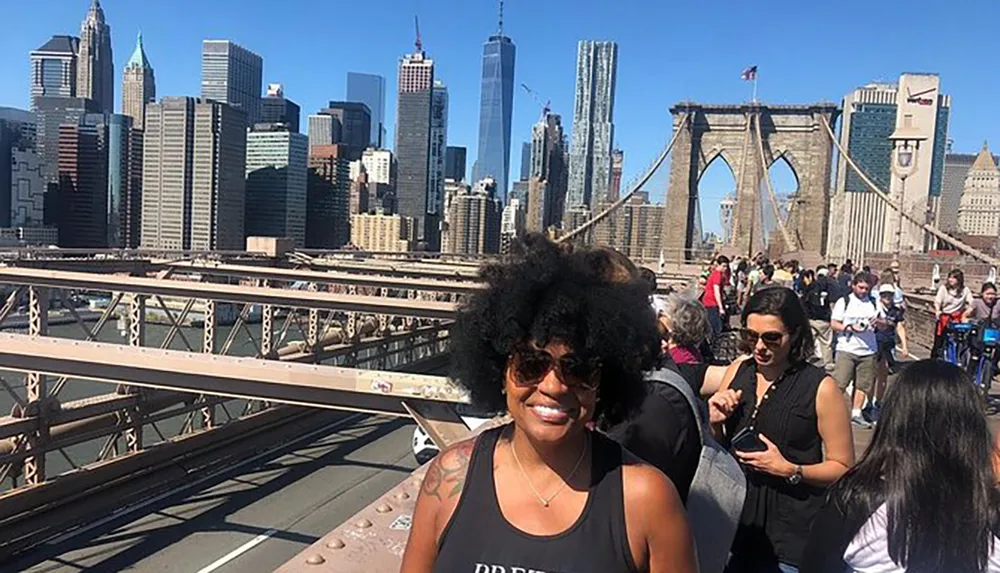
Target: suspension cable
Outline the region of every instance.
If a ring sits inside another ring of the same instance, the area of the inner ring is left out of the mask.
[[[572,231],[556,240],[557,243],[567,242],[579,236],[617,210],[645,185],[669,155],[679,135],[689,120],[690,113],[685,113],[667,146],[663,150],[657,159],[626,195],[623,196],[602,212],[587,221]]]
[[[860,168],[847,153],[835,136],[831,127],[824,116],[820,116],[821,121],[828,135],[836,146],[840,154],[863,181],[876,195],[880,199],[903,217],[929,234],[953,246],[958,250],[975,258],[994,266],[1000,265],[1000,260],[992,257],[957,239],[942,232],[935,227],[917,219],[899,208],[891,198],[874,184],[871,180]]]
[[[751,125],[751,120],[748,116],[746,120],[744,137],[739,168],[740,175],[738,179],[735,194],[734,214],[730,239],[730,246],[737,242],[739,235],[739,229],[741,221],[740,216],[740,193],[742,189],[746,170],[746,163],[747,151],[749,144]],[[754,219],[756,215],[755,201],[751,201],[751,208],[750,227],[748,237],[749,244],[748,249],[751,255],[754,247],[753,242],[753,235]]]
[[[792,237],[789,233],[786,225],[782,218],[777,204],[777,200],[771,182],[768,168],[764,154],[764,150],[761,129],[760,114],[759,111],[753,115],[756,128],[756,137],[760,160],[768,194],[770,203],[776,220],[785,243],[785,248],[790,251],[794,251],[801,247],[794,242]],[[762,225],[762,234],[763,232],[763,223]]]

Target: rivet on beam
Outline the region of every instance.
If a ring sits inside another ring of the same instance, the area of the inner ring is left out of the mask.
[[[325,544],[326,548],[337,550],[345,548],[345,542],[338,538],[335,538]]]
[[[325,563],[325,559],[321,555],[317,554],[313,554],[306,559],[306,563],[310,565],[317,565]]]
[[[392,507],[390,505],[386,503],[382,503],[376,507],[376,511],[379,513],[388,513],[392,511]]]
[[[365,518],[361,519],[362,520],[357,521],[355,525],[359,528],[362,529],[368,528],[372,526],[373,525],[371,521]]]
[[[410,496],[407,492],[403,491],[402,491],[394,495],[394,498],[400,501],[406,500],[410,498]]]

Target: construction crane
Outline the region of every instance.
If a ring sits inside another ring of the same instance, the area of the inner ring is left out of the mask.
[[[415,43],[416,53],[422,53],[422,42],[420,32],[418,15],[414,15],[416,35]]]
[[[538,105],[542,107],[541,120],[544,121],[551,111],[550,105],[552,100],[548,100],[543,104],[541,101],[541,99],[535,91],[534,91],[525,84],[521,82],[521,87],[527,92]]]

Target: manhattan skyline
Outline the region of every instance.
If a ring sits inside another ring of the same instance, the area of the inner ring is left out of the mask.
[[[837,102],[856,87],[878,80],[892,81],[903,71],[939,72],[943,88],[955,98],[949,133],[956,151],[975,152],[984,140],[1000,141],[999,123],[983,120],[994,115],[992,95],[1000,80],[977,67],[977,54],[991,52],[993,32],[987,24],[1000,18],[1000,7],[992,3],[957,1],[946,9],[898,8],[851,1],[841,12],[865,17],[832,19],[822,8],[788,1],[773,2],[763,11],[728,0],[708,14],[694,4],[669,7],[643,0],[616,7],[592,1],[553,0],[542,5],[513,0],[505,4],[504,30],[519,43],[517,82],[527,84],[565,118],[572,116],[576,41],[583,39],[616,41],[620,49],[615,120],[615,144],[626,152],[623,186],[647,166],[670,137],[669,105],[688,99],[705,102],[736,103],[750,98],[750,85],[739,80],[739,72],[748,65],[759,65],[759,98],[765,103]],[[411,3],[391,0],[367,12],[379,25],[378,35],[363,27],[347,30],[323,57],[330,59],[318,74],[320,52],[291,38],[324,38],[322,20],[308,17],[324,6],[314,0],[289,0],[280,13],[268,13],[267,26],[260,20],[261,10],[239,9],[264,3],[221,0],[208,4],[191,0],[140,6],[124,0],[105,0],[101,3],[113,32],[116,83],[139,30],[143,30],[147,53],[157,68],[157,95],[199,95],[201,41],[207,38],[231,39],[264,57],[264,83],[279,82],[308,115],[346,94],[346,71],[373,73],[387,78],[386,92],[394,93],[397,62],[413,45],[413,12],[419,12],[424,45],[436,60],[437,76],[448,83],[450,99],[448,144],[476,150],[482,40],[496,29],[496,3]],[[37,0],[8,5],[8,16],[19,23],[0,39],[0,106],[29,107],[28,54],[55,34],[77,34],[90,0]],[[539,114],[538,104],[520,90],[515,91],[512,141],[526,140]],[[665,185],[656,178],[648,188],[652,200],[662,200]],[[772,29],[780,30],[781,40],[765,37],[755,43],[751,35]],[[701,203],[707,229],[713,227],[714,206]],[[677,25],[694,18],[711,19],[712,27]],[[395,100],[387,98],[386,118],[395,118]],[[388,121],[386,141],[394,141],[392,121]],[[519,172],[519,161],[511,159],[510,173]],[[818,31],[813,22],[834,22]]]

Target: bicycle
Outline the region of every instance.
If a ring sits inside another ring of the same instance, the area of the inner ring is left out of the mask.
[[[996,408],[989,395],[996,369],[998,350],[1000,346],[1000,329],[984,326],[976,326],[971,334],[981,344],[982,348],[975,360],[970,362],[968,371],[987,404],[988,408]]]
[[[946,341],[944,351],[944,360],[965,369],[969,362],[970,349],[969,340],[971,334],[975,328],[974,324],[959,322],[950,322],[946,329]]]

